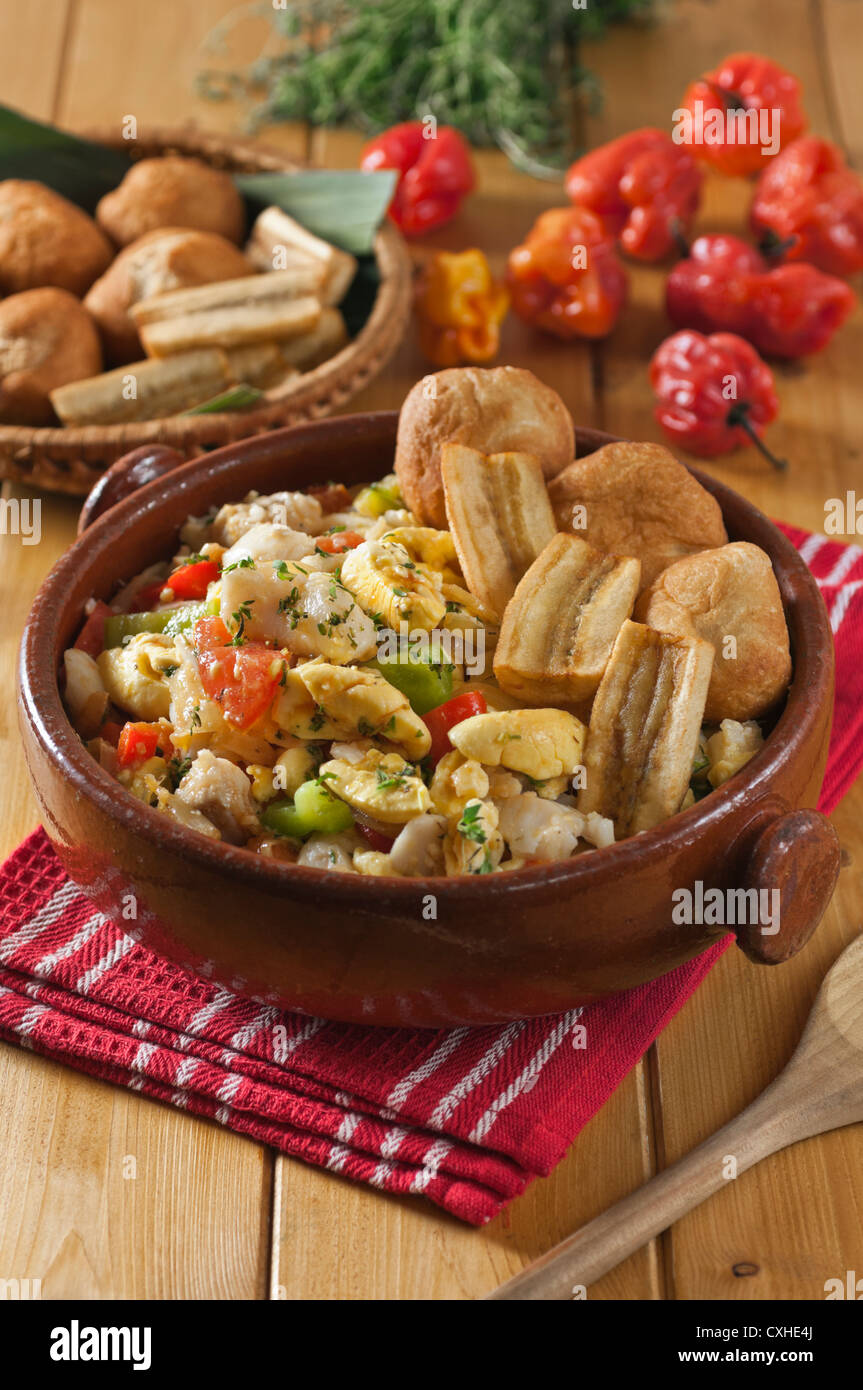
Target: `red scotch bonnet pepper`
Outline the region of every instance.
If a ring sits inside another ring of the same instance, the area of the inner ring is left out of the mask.
[[[720,333],[707,337],[695,331],[681,331],[666,339],[655,352],[650,365],[650,381],[658,401],[654,414],[664,430],[675,443],[700,457],[714,457],[754,442],[775,467],[784,468],[786,463],[775,458],[760,441],[763,430],[779,413],[772,373],[752,346],[737,335]]]
[[[571,165],[565,179],[566,193],[574,204],[590,209],[600,218],[609,235],[618,239],[621,249],[635,259],[651,262],[663,259],[674,249],[681,234],[687,234],[699,203],[703,175],[688,151],[659,129],[641,128],[599,147]]]
[[[754,232],[765,247],[780,246],[784,260],[803,260],[832,275],[849,276],[863,269],[863,181],[848,167],[836,145],[814,136],[805,136],[795,141],[774,158],[761,175],[757,184],[751,212],[751,224]]]
[[[468,146],[457,130],[447,126],[438,127],[431,121],[412,121],[394,126],[368,142],[361,153],[360,168],[367,172],[394,168],[400,175],[389,210],[389,216],[407,237],[419,236],[448,222],[456,213],[463,199],[475,187],[475,174]]]
[[[691,246],[689,256],[677,263],[669,275],[666,288],[666,309],[675,326],[692,328],[709,333],[717,331],[737,333],[749,340],[763,355],[794,359],[823,349],[857,303],[855,294],[845,282],[802,262],[771,268],[759,252],[736,237],[722,234],[699,237]]]
[[[547,210],[540,215],[523,243],[510,252],[505,276],[514,312],[524,320],[563,339],[605,337],[613,328],[626,297],[627,276],[603,224],[593,212],[580,207]]]
[[[763,55],[743,52],[731,55],[722,61],[716,69],[691,84],[685,93],[681,107],[674,114],[673,141],[690,147],[695,156],[724,175],[745,176],[760,172],[780,149],[798,137],[808,124],[800,104],[801,84],[791,73]]]

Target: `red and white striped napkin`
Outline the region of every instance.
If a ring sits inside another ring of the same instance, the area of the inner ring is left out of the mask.
[[[483,1225],[535,1177],[548,1173],[722,953],[725,942],[663,978],[605,1001],[555,1017],[484,1028],[434,1031],[353,1026],[278,1011],[191,974],[154,955],[101,915],[67,878],[40,829],[25,841],[0,870],[0,1036],[94,1075],[202,1115],[299,1158],[390,1192],[422,1194],[467,1222]],[[837,709],[821,808],[831,810],[863,766],[863,551],[784,527],[818,579],[831,615],[837,658]]]

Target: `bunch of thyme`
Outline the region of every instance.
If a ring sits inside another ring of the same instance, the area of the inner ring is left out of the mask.
[[[271,49],[242,73],[209,69],[199,74],[198,87],[208,97],[258,96],[251,123],[304,120],[316,126],[348,125],[373,133],[401,121],[429,116],[458,128],[474,145],[500,145],[516,165],[534,173],[553,175],[572,156],[574,145],[574,102],[587,97],[594,105],[599,92],[595,77],[579,62],[579,41],[600,35],[611,21],[646,17],[654,0],[587,0],[583,8],[571,0],[286,0],[286,8],[252,5],[232,13],[210,37],[208,48],[225,50],[229,32],[248,13],[268,13],[276,29]]]

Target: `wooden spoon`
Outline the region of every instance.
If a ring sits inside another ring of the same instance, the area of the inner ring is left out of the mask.
[[[784,1070],[749,1107],[689,1154],[575,1233],[486,1297],[492,1300],[569,1300],[580,1285],[585,1288],[724,1185],[728,1156],[735,1157],[737,1175],[795,1141],[863,1120],[863,939],[862,935],[844,950],[824,979],[800,1041]]]

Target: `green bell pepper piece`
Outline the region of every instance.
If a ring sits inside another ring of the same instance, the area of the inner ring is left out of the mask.
[[[369,668],[377,671],[392,685],[407,697],[414,712],[421,716],[445,702],[451,697],[453,684],[451,665],[438,665],[426,660],[413,661],[405,659],[398,661],[368,662]]]
[[[302,784],[296,791],[294,801],[283,799],[272,802],[262,813],[260,818],[264,826],[276,834],[297,839],[305,839],[313,833],[335,834],[350,828],[353,823],[353,816],[347,804],[334,797],[320,781],[313,779]]]
[[[397,493],[379,482],[375,482],[364,488],[357,496],[354,501],[354,508],[363,515],[374,518],[382,516],[389,510],[400,509],[403,505],[403,501]]]
[[[112,615],[106,619],[104,630],[104,644],[106,648],[121,646],[126,638],[142,633],[164,633],[169,636],[174,636],[189,629],[201,617],[217,615],[219,611],[218,597],[200,602],[184,604],[174,608],[147,612]]]
[[[164,629],[165,635],[172,636],[188,631],[200,618],[211,616],[218,616],[220,609],[220,603],[219,596],[198,602],[181,605],[170,612],[169,619]]]

